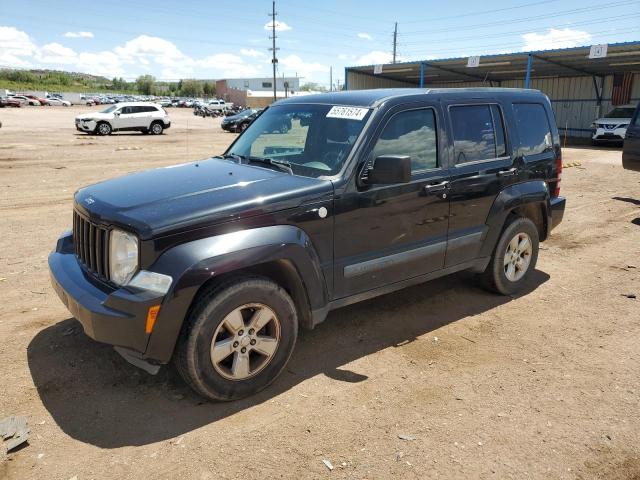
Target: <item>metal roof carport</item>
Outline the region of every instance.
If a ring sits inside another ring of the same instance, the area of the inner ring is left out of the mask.
[[[611,97],[614,74],[634,73],[630,102],[634,104],[640,100],[640,42],[608,44],[607,56],[603,58],[589,59],[590,46],[553,50],[511,53],[481,56],[478,67],[467,67],[468,57],[417,61],[381,65],[381,73],[374,73],[376,65],[345,67],[345,89],[356,89],[400,87],[451,87],[492,86],[530,88],[539,89],[548,95],[553,103],[559,128],[570,136],[589,137],[591,121],[612,109]]]

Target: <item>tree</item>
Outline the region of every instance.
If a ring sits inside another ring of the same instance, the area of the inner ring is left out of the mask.
[[[211,82],[205,81],[203,84],[203,92],[205,96],[211,96],[215,95],[216,91],[216,89],[215,85]]]
[[[313,82],[307,82],[299,88],[299,91],[315,91],[326,92],[327,88],[317,83]]]
[[[181,82],[181,95],[189,97],[198,97],[203,95],[203,87],[202,82],[198,81],[194,79],[182,79]]]
[[[150,75],[142,75],[137,78],[136,83],[136,87],[139,93],[143,95],[151,95],[153,91],[155,84],[155,78]]]

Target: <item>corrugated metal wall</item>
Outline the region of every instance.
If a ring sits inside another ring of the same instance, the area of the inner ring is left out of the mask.
[[[545,93],[551,99],[558,127],[563,135],[566,129],[568,136],[577,137],[590,137],[590,126],[594,119],[605,114],[612,109],[611,102],[613,75],[604,77],[604,87],[602,91],[602,103],[599,110],[597,103],[597,98],[591,77],[531,78],[531,88],[538,89]],[[415,84],[361,74],[353,71],[348,71],[348,86],[349,90],[376,88],[415,87]],[[435,88],[440,87],[455,87],[459,88],[468,87],[489,86],[488,83],[476,82],[461,82],[442,84],[427,83],[426,87]],[[640,102],[640,74],[635,74],[634,78],[631,98],[634,105]],[[524,88],[524,79],[501,82],[501,87],[518,88]]]

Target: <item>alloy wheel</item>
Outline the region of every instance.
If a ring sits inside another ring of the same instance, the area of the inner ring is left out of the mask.
[[[237,381],[244,380],[257,374],[269,364],[278,347],[280,339],[280,322],[273,310],[262,304],[247,304],[238,307],[228,314],[218,326],[213,337],[210,350],[212,364],[217,373],[227,379]]]
[[[516,234],[508,244],[504,257],[504,270],[506,278],[510,281],[516,282],[522,278],[526,273],[529,267],[531,261],[533,250],[531,239],[527,233],[521,232]]]

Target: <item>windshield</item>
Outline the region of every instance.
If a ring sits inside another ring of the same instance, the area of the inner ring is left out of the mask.
[[[285,105],[272,106],[258,117],[240,137],[227,153],[244,157],[260,157],[289,163],[294,174],[314,177],[334,175],[340,171],[356,140],[360,134],[370,113],[366,108],[308,104],[306,105]]]
[[[102,113],[110,113],[114,111],[117,107],[116,105],[112,105],[101,112]]]
[[[607,114],[604,118],[629,118],[633,117],[635,110],[634,108],[615,108]]]

